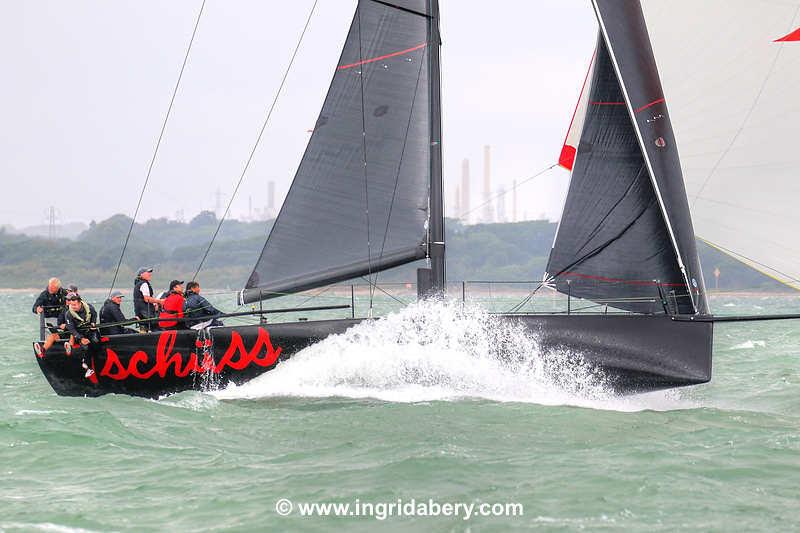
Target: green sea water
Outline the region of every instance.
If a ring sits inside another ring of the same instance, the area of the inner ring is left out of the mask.
[[[800,324],[791,321],[716,325],[713,381],[706,386],[621,398],[610,396],[585,375],[576,374],[573,382],[553,382],[506,368],[480,355],[483,347],[458,344],[458,338],[493,325],[483,317],[453,318],[447,309],[410,311],[351,335],[323,342],[248,385],[211,394],[188,391],[156,401],[120,396],[90,399],[56,397],[39,371],[29,346],[37,328],[29,309],[34,294],[0,292],[0,531],[73,531],[342,530],[504,531],[508,530],[745,531],[798,530],[800,519]],[[385,504],[396,502],[522,504],[522,516],[344,516],[300,516],[299,506],[305,503]],[[799,302],[786,296],[716,297],[711,304],[718,313],[743,314],[796,310]],[[279,499],[292,501],[292,513],[282,517],[275,509]],[[438,318],[419,320],[415,312],[434,313]]]

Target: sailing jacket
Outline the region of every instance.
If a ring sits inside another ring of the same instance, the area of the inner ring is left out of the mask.
[[[163,329],[169,329],[178,327],[178,321],[174,318],[182,318],[184,315],[183,311],[184,307],[184,296],[180,293],[173,291],[171,291],[165,300],[160,314],[159,315],[159,327]]]
[[[221,314],[222,313],[218,310],[203,297],[199,294],[190,291],[184,302],[184,311],[186,316],[196,318],[193,320],[186,320],[187,327],[190,327],[204,321],[208,317]]]
[[[110,299],[107,299],[100,311],[100,324],[109,323],[124,322],[126,319],[119,305]],[[120,325],[115,326],[105,327],[101,330],[104,334],[111,335],[115,335],[127,333],[133,331],[126,331],[126,328]]]
[[[52,294],[46,289],[39,294],[32,307],[32,312],[36,315],[36,308],[40,306],[44,308],[44,316],[47,318],[57,318],[65,306],[66,304],[66,297],[67,291],[63,288],[59,288],[57,292]]]
[[[155,308],[153,304],[145,302],[141,289],[143,285],[148,285],[150,296],[154,296],[154,292],[150,282],[138,277],[137,277],[135,281],[133,293],[134,305],[134,314],[141,319],[154,318],[155,316]]]
[[[84,337],[91,338],[95,336],[90,327],[97,322],[97,312],[91,304],[82,301],[82,308],[77,312],[68,309],[66,316],[66,323],[67,329],[77,343]]]

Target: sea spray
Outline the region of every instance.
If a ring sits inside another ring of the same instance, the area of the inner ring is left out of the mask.
[[[298,353],[272,371],[242,386],[232,386],[215,394],[221,398],[255,398],[275,396],[290,396],[375,398],[388,401],[409,402],[462,398],[482,398],[500,401],[524,401],[548,404],[578,404],[612,396],[603,375],[584,361],[579,354],[560,351],[542,351],[535,334],[516,321],[492,315],[477,307],[456,302],[425,301],[416,303],[378,320],[366,321],[339,335],[334,335]]]

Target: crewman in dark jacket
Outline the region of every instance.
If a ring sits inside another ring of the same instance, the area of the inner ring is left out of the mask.
[[[43,291],[37,298],[32,309],[34,313],[43,313],[45,317],[50,332],[46,337],[43,344],[38,342],[34,343],[34,350],[38,357],[44,357],[46,351],[62,338],[66,338],[66,314],[67,310],[66,301],[66,296],[69,292],[64,290],[58,278],[51,278],[48,282],[48,288]],[[74,288],[76,293],[78,288],[71,285],[70,289]]]
[[[86,346],[93,342],[99,342],[96,328],[97,318],[97,313],[92,305],[82,300],[79,294],[70,292],[67,296],[68,311],[66,315],[66,327],[71,336],[73,341],[83,346]]]
[[[186,286],[186,297],[184,303],[184,316],[193,318],[193,320],[186,320],[186,326],[190,327],[208,320],[208,317],[219,315],[223,313],[217,309],[206,299],[200,295],[200,286],[198,282],[194,281],[190,281]],[[211,321],[210,326],[223,326],[222,322],[216,318]]]
[[[155,297],[154,291],[150,281],[153,271],[153,267],[142,267],[137,272],[137,276],[135,280],[133,293],[134,303],[134,312],[137,318],[144,320],[157,317],[156,313],[160,305],[163,305],[164,301]],[[153,329],[157,329],[157,325],[152,321],[145,321],[140,324],[140,331],[144,332]]]
[[[104,324],[124,322],[127,320],[124,315],[120,307],[124,294],[120,291],[116,290],[111,293],[110,298],[106,300],[100,312],[100,324]],[[133,333],[138,333],[134,330],[120,325],[115,325],[100,328],[102,333],[108,335],[115,335]]]
[[[58,278],[51,278],[48,282],[47,288],[39,294],[32,307],[33,314],[44,314],[45,318],[50,319],[57,319],[59,315],[65,306],[65,300],[67,293],[63,288]]]

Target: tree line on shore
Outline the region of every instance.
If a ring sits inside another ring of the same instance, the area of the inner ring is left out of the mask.
[[[67,283],[74,283],[81,287],[106,287],[111,283],[131,222],[126,215],[115,215],[105,220],[90,223],[89,228],[74,239],[49,240],[45,238],[9,233],[0,228],[0,288],[42,287],[49,277],[57,276]],[[446,225],[448,280],[532,281],[540,279],[545,267],[557,224],[547,221],[466,225],[448,218]],[[117,287],[125,288],[132,285],[135,271],[142,266],[156,267],[155,279],[168,283],[170,279],[192,279],[219,222],[214,214],[206,210],[187,223],[161,218],[135,224],[119,270]],[[236,290],[242,287],[260,254],[273,221],[248,222],[226,219],[198,277],[205,287]],[[785,290],[783,285],[698,240],[698,248],[707,285],[709,289],[775,291]],[[379,282],[395,283],[416,281],[415,269],[420,264],[411,264],[380,274]],[[716,268],[720,273],[718,284],[714,274]]]

